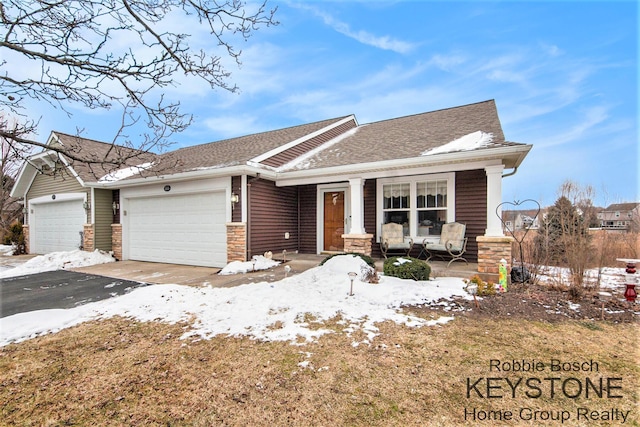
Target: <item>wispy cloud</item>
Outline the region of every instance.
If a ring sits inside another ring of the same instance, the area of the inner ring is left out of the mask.
[[[338,32],[363,44],[381,49],[403,54],[409,53],[416,48],[416,44],[400,40],[390,36],[378,36],[367,31],[361,30],[355,31],[349,24],[336,19],[331,15],[314,7],[300,4],[294,4],[293,6],[310,11],[322,19],[324,23]]]

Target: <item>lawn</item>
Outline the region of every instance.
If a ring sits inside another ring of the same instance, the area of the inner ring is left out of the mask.
[[[414,328],[387,321],[378,325],[381,333],[369,344],[352,345],[363,338],[345,333],[340,319],[330,319],[321,326],[336,331],[304,345],[219,336],[208,339],[180,339],[189,325],[134,321],[120,317],[86,323],[52,334],[0,348],[0,422],[4,425],[121,425],[268,426],[281,425],[358,426],[561,425],[557,418],[569,417],[563,425],[612,425],[639,425],[639,379],[638,323],[569,319],[549,322],[529,319],[522,315],[505,318],[490,315],[474,316],[463,313],[447,324]],[[442,314],[416,308],[413,315],[436,319]],[[551,371],[563,367],[581,371]]]

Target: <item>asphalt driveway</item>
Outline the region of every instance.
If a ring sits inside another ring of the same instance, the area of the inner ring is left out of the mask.
[[[136,287],[145,286],[145,283],[111,278],[97,275],[61,270],[0,279],[0,318],[23,312],[55,308],[66,309],[124,294]]]

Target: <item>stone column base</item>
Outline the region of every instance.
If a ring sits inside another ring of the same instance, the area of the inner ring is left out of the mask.
[[[122,260],[122,224],[111,224],[112,236],[112,247],[113,257],[117,260]]]
[[[344,234],[341,236],[344,240],[344,252],[349,253],[356,253],[371,256],[372,252],[372,244],[373,234]]]
[[[94,232],[94,228],[95,228],[94,224],[84,224],[83,229],[83,250],[90,252],[93,252],[95,249]]]
[[[490,281],[497,284],[499,277],[499,266],[501,259],[507,260],[507,272],[510,272],[512,261],[512,249],[513,237],[507,236],[494,237],[488,236],[478,236],[476,240],[478,244],[478,272],[481,278],[486,281]],[[507,278],[509,281],[509,273]]]
[[[227,235],[227,263],[234,261],[238,261],[243,262],[247,261],[246,256],[247,252],[246,231],[246,223],[238,222],[226,223]]]

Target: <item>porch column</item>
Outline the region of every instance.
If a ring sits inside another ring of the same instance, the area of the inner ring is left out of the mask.
[[[487,210],[486,214],[487,220],[487,228],[485,232],[485,236],[496,236],[494,237],[504,236],[502,228],[502,224],[498,215],[501,215],[501,212],[495,212],[501,202],[502,196],[502,176],[504,168],[504,165],[498,165],[494,166],[488,166],[484,168],[487,176]]]
[[[360,235],[365,234],[364,225],[364,207],[363,192],[364,180],[361,178],[356,178],[352,179],[349,179],[350,191],[351,222],[348,234],[353,235]]]

